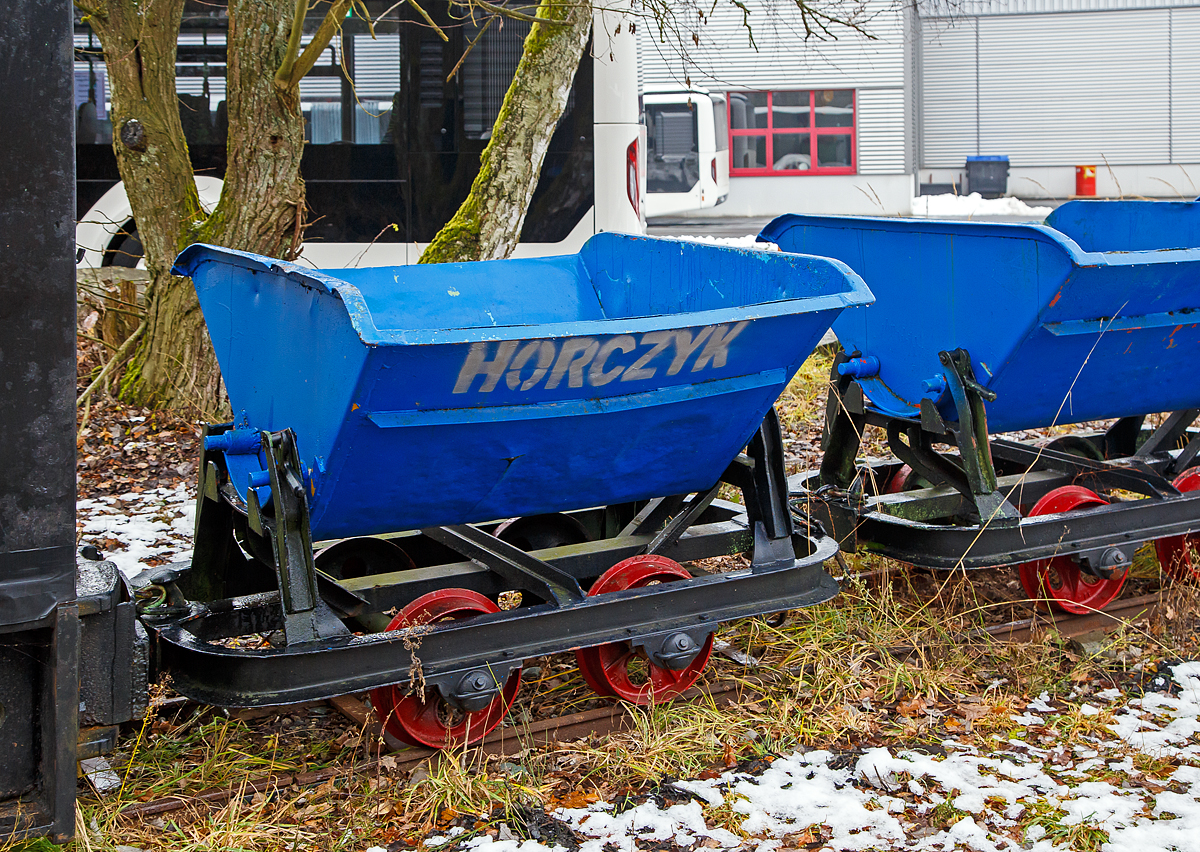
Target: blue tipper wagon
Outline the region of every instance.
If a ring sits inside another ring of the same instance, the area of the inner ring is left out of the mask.
[[[1070,612],[1088,612],[1118,595],[1138,543],[1155,539],[1167,570],[1180,576],[1193,574],[1187,536],[1200,528],[1200,476],[1192,467],[1200,442],[1190,427],[1200,408],[1200,386],[1190,377],[1200,350],[1200,255],[1191,206],[1089,204],[1060,207],[1055,216],[1079,241],[1050,226],[892,219],[784,216],[769,224],[760,235],[788,251],[817,252],[844,261],[867,281],[878,301],[870,311],[843,315],[832,325],[844,350],[835,364],[821,470],[793,478],[793,487],[848,545],[873,549],[905,561],[941,569],[1017,565],[1029,596]],[[1029,430],[1096,420],[1115,420],[1102,434],[1069,434],[1039,446],[1018,440]],[[883,428],[895,459],[861,466],[856,461],[864,426]],[[1144,417],[1169,412],[1154,430]]]
[[[837,590],[820,565],[836,551],[832,540],[794,525],[787,501],[780,430],[771,405],[838,314],[872,300],[860,277],[836,260],[602,233],[570,256],[432,266],[321,271],[199,244],[180,254],[175,270],[194,281],[236,419],[206,430],[194,560],[151,578],[160,587],[158,635],[177,688],[204,701],[230,705],[283,703],[367,689],[388,730],[404,741],[434,746],[477,739],[499,723],[516,693],[522,660],[575,648],[582,674],[597,692],[639,702],[672,698],[696,680],[711,650],[713,630],[724,620],[820,603]],[[686,570],[678,563],[747,552],[751,558],[716,571]],[[743,492],[742,505],[716,499],[723,482]],[[271,634],[269,647],[248,649],[238,636]],[[417,671],[426,691],[406,686]]]
[[[1182,202],[1114,200],[1073,200],[1058,206],[1047,218],[1045,224],[1074,241],[1079,247],[1088,252],[1131,252],[1200,247],[1200,201]]]

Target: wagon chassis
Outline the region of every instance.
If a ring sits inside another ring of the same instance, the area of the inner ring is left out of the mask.
[[[1190,428],[1200,409],[1172,412],[1159,427],[1147,433],[1141,416],[1120,418],[1105,433],[1071,436],[1062,450],[987,436],[985,404],[995,397],[975,381],[968,352],[961,350],[938,353],[960,420],[945,420],[931,399],[921,399],[917,418],[887,416],[871,406],[848,366],[860,353],[840,353],[834,362],[819,469],[795,475],[788,481],[795,512],[820,521],[848,551],[864,550],[932,569],[980,569],[1069,555],[1084,573],[1106,579],[1126,569],[1141,542],[1200,532],[1200,492],[1180,493],[1170,479],[1193,465],[1200,450],[1200,434]],[[1082,485],[1095,490],[1131,492],[1146,499],[1119,500],[1075,513],[1022,517],[1022,510],[1065,485]],[[897,460],[856,462],[865,425],[883,428]],[[888,494],[887,487],[904,464],[932,485]],[[937,443],[958,450],[954,455],[933,449]]]
[[[226,706],[266,706],[314,699],[420,680],[450,704],[468,712],[489,704],[522,661],[541,655],[623,641],[643,650],[652,663],[676,670],[686,668],[721,622],[812,605],[834,597],[838,585],[821,567],[838,549],[819,527],[799,531],[788,506],[780,428],[772,410],[749,445],[708,492],[579,511],[570,516],[606,535],[596,540],[525,552],[495,537],[487,525],[435,527],[391,538],[409,547],[450,557],[421,567],[337,579],[317,569],[308,532],[305,481],[291,431],[261,434],[272,498],[263,506],[254,487],[243,502],[231,485],[221,451],[203,450],[193,559],[147,573],[141,583],[142,619],[154,632],[158,666],[170,672],[176,690],[199,701]],[[509,590],[522,593],[520,607],[429,628],[351,631],[431,591],[446,588],[468,589],[492,597]],[[748,568],[710,575],[694,568],[690,579],[588,597],[582,585],[629,556],[656,555],[682,562],[750,551]],[[716,498],[722,482],[742,491],[744,506]],[[246,637],[267,636],[269,647],[250,647]],[[228,424],[209,428],[206,439],[232,430]]]

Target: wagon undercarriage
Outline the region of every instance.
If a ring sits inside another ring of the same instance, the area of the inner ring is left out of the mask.
[[[315,551],[307,539],[303,493],[285,487],[302,479],[288,433],[265,434],[272,493],[292,496],[266,507],[241,501],[228,483],[222,452],[207,450],[197,516],[197,545],[193,561],[160,569],[144,582],[142,616],[155,628],[160,666],[171,671],[176,689],[198,700],[225,706],[273,705],[419,682],[452,709],[468,714],[483,712],[500,696],[511,702],[506,686],[526,659],[574,649],[584,654],[616,645],[643,658],[669,694],[693,682],[711,649],[711,637],[721,622],[812,605],[833,598],[838,587],[820,566],[837,552],[833,540],[816,531],[796,530],[788,509],[778,425],[772,413],[749,447],[707,492],[524,519],[520,541],[577,540],[527,551],[505,540],[510,524],[444,526],[390,536],[349,539]],[[394,626],[389,615],[424,600],[459,609],[478,599],[494,600],[509,592],[510,608],[434,625]],[[596,580],[625,562],[651,569],[653,583],[595,589]],[[716,573],[662,567],[744,552],[751,557],[744,567]],[[621,696],[622,672],[591,671],[592,677]],[[741,491],[745,505],[715,498],[723,482]]]

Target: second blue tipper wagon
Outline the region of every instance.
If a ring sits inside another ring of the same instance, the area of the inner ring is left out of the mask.
[[[837,548],[817,530],[797,529],[788,508],[780,430],[771,406],[836,316],[872,300],[863,280],[838,260],[601,233],[572,256],[429,266],[318,271],[250,254],[197,244],[180,254],[174,271],[193,279],[236,419],[206,430],[193,560],[148,578],[160,591],[155,623],[164,662],[182,693],[219,705],[278,704],[367,689],[387,730],[405,742],[435,746],[478,739],[500,723],[518,688],[522,660],[575,648],[582,674],[597,692],[640,703],[673,697],[695,682],[711,651],[713,632],[720,621],[818,603],[837,591],[820,566]],[[739,569],[711,574],[679,563],[746,552],[751,558]],[[716,499],[723,482],[743,492],[743,504]],[[268,647],[250,649],[240,636],[271,635]]]
[[[781,216],[760,235],[787,251],[816,252],[842,260],[863,276],[878,300],[870,310],[840,317],[833,326],[843,350],[834,366],[821,469],[792,479],[795,492],[847,547],[863,547],[915,564],[948,569],[1016,565],[1029,598],[1069,612],[1085,613],[1105,605],[1119,593],[1139,544],[1154,540],[1165,570],[1177,577],[1200,577],[1191,557],[1200,527],[1200,436],[1190,427],[1200,411],[1200,386],[1191,375],[1200,353],[1200,205],[1145,202],[1078,202],[1060,206],[1048,225],[842,217]],[[1101,432],[1066,434],[1034,444],[1020,440],[1027,431],[1097,420],[1113,421]],[[863,429],[871,425],[885,430],[892,460],[858,462]]]

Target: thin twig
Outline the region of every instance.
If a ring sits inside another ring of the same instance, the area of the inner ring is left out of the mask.
[[[126,356],[140,337],[147,327],[147,321],[143,320],[141,324],[120,347],[99,374],[77,399],[77,407],[83,404],[106,377]]]
[[[81,286],[80,289],[91,295],[103,298],[108,303],[118,305],[122,305],[137,311],[137,315],[141,316],[144,312],[141,305],[134,303],[128,302],[112,296],[104,291],[91,289]],[[82,304],[85,300],[76,300]]]
[[[87,340],[95,342],[107,347],[115,352],[119,348],[97,336],[91,335],[84,332],[77,332],[77,336]]]
[[[104,308],[105,312],[110,311],[123,314],[141,319],[144,318],[145,312],[140,309],[135,311],[117,307],[105,306]]]
[[[473,0],[472,4],[480,8],[493,14],[533,23],[549,24],[554,25],[560,23],[558,22],[522,13],[489,3],[484,0]]]
[[[470,41],[460,58],[446,79],[448,81],[453,78],[469,54],[486,32],[494,20],[496,20],[496,16],[489,16],[474,39]]]

